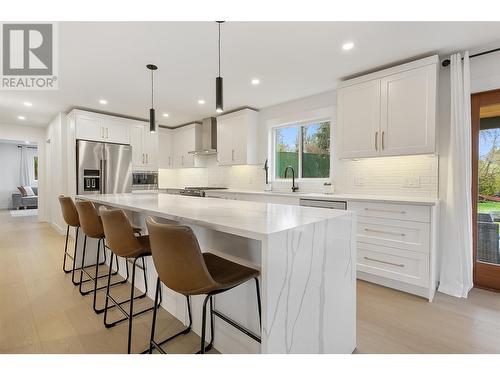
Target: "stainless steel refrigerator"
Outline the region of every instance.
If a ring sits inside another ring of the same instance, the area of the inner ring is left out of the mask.
[[[105,143],[81,140],[77,140],[77,194],[101,194],[124,193],[130,193],[132,189],[132,147],[128,145]]]

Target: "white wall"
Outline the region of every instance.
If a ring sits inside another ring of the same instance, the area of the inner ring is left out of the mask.
[[[0,139],[14,141],[29,141],[32,143],[36,143],[38,147],[39,157],[39,176],[38,187],[39,191],[38,212],[38,219],[41,221],[47,221],[45,200],[44,195],[46,190],[45,185],[46,177],[45,154],[45,129],[40,127],[33,127],[25,125],[0,124]]]
[[[51,223],[56,230],[63,232],[66,225],[62,217],[58,199],[58,195],[66,195],[68,190],[68,172],[67,143],[66,136],[67,132],[66,117],[63,113],[59,113],[48,125],[46,129],[46,138],[48,142],[46,148],[46,153],[47,169],[49,172],[49,177],[47,181],[45,198],[47,203],[47,221]]]
[[[245,190],[263,190],[265,181],[265,174],[262,168],[265,159],[271,154],[268,141],[273,127],[292,122],[328,118],[332,118],[332,149],[331,176],[337,192],[386,195],[407,195],[431,197],[438,197],[438,157],[426,155],[418,156],[377,158],[358,160],[338,160],[336,156],[335,117],[336,91],[331,91],[264,108],[259,113],[259,128],[258,145],[259,165],[251,166],[218,167],[214,156],[210,158],[206,169],[159,170],[159,184],[161,188],[193,186],[221,186]],[[321,191],[323,180],[299,181],[300,191]],[[273,182],[273,188],[277,190],[289,189],[290,182]],[[410,188],[406,187],[408,178],[418,181],[420,185]]]
[[[1,173],[2,177],[0,181],[0,209],[5,209],[12,208],[12,203],[11,194],[14,192],[18,192],[17,186],[19,186],[21,157],[21,151],[16,144],[4,143],[0,143],[0,151]]]

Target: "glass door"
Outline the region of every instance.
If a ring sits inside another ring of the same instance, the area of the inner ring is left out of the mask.
[[[473,181],[477,182],[473,184],[473,229],[474,251],[474,286],[500,291],[500,146],[500,90],[476,94],[472,96],[472,129]]]

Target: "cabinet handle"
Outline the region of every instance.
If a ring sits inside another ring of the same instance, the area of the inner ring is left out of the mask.
[[[385,139],[384,134],[385,136],[385,131],[382,131],[382,139],[381,137],[382,143],[382,150],[386,149],[385,148],[385,144],[384,139]]]
[[[404,214],[407,212],[405,211],[390,210],[382,209],[378,209],[364,208],[365,211],[371,211],[384,212],[389,213]]]
[[[232,151],[232,161],[234,161],[234,148]]]
[[[378,262],[381,263],[395,266],[400,267],[405,267],[405,265],[404,264],[400,264],[386,261],[376,259],[368,257],[365,256],[364,259],[370,261]]]
[[[378,151],[378,130],[375,134],[375,150]]]
[[[403,237],[407,235],[404,233],[400,233],[388,231],[378,230],[366,228],[363,229],[367,232],[369,232],[385,234],[396,235],[401,236]]]

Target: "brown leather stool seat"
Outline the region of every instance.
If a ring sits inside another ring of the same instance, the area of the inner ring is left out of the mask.
[[[153,310],[153,306],[134,313],[133,307],[135,299],[146,297],[147,289],[147,285],[146,268],[144,258],[151,255],[151,250],[149,236],[145,235],[135,237],[134,230],[125,214],[122,210],[108,210],[103,207],[100,211],[105,235],[108,246],[116,256],[118,262],[118,257],[126,258],[127,270],[128,268],[128,260],[133,259],[132,264],[131,294],[129,300],[117,302],[115,298],[110,295],[110,286],[113,258],[111,258],[110,269],[108,276],[108,282],[106,292],[104,319],[105,326],[109,328],[123,321],[128,320],[129,324],[128,331],[128,342],[127,347],[129,355],[131,352],[131,347],[132,325],[133,317]],[[135,271],[138,259],[142,259],[142,267],[144,274],[145,292],[139,296],[134,296],[135,284]],[[108,306],[110,301],[114,305],[109,307],[117,307],[125,317],[111,322],[107,321]],[[125,311],[121,305],[130,301],[129,312]],[[161,299],[156,303],[161,303]]]
[[[218,289],[228,289],[232,288],[257,277],[260,275],[258,270],[235,263],[226,259],[215,255],[211,253],[203,253],[204,260],[210,274],[215,281],[219,284]]]
[[[78,283],[75,279],[75,270],[80,269],[75,267],[76,258],[77,250],[78,238],[80,226],[79,216],[74,203],[71,197],[66,197],[61,194],[58,198],[60,205],[63,218],[67,225],[65,244],[63,259],[63,271],[66,273],[72,273],[72,281],[74,285],[78,285]],[[74,248],[73,255],[70,255],[67,251],[70,227],[75,227],[75,243]],[[72,260],[73,264],[71,269],[66,269],[66,262],[68,256]]]
[[[212,347],[214,338],[214,316],[217,316],[257,341],[260,342],[260,337],[256,335],[213,308],[213,296],[222,293],[248,281],[254,278],[256,285],[259,319],[261,323],[261,308],[258,278],[260,274],[258,270],[230,261],[211,253],[202,253],[195,235],[190,226],[161,224],[149,217],[146,221],[150,238],[153,260],[158,273],[155,302],[155,306],[163,282],[168,288],[186,296],[189,320],[188,326],[182,331],[158,343],[155,340],[156,308],[154,312],[149,351],[150,354],[154,348],[163,353],[162,344],[178,336],[190,332],[192,323],[190,301],[189,296],[202,294],[206,295],[203,304],[201,346],[199,353],[203,353]],[[205,347],[206,305],[210,300],[211,339],[209,345]]]
[[[83,245],[80,277],[79,290],[82,296],[93,293],[93,309],[98,314],[103,313],[105,308],[97,308],[97,292],[106,288],[106,286],[97,287],[98,279],[108,277],[108,275],[99,275],[99,265],[103,265],[106,261],[106,251],[105,236],[102,221],[93,203],[89,201],[77,201],[75,205],[79,216],[80,226],[85,235]],[[98,243],[96,257],[95,274],[91,275],[84,266],[86,260],[87,238],[98,239]],[[94,285],[92,289],[82,290],[83,283],[92,281]],[[112,286],[126,283],[129,276],[127,267],[127,274],[125,279],[120,281],[114,282]],[[100,264],[101,243],[103,249],[104,257],[104,261]],[[118,261],[117,268],[112,274],[117,275],[119,271]],[[83,274],[89,278],[83,281]],[[114,257],[112,253],[111,260]],[[110,270],[112,269],[110,264]]]

